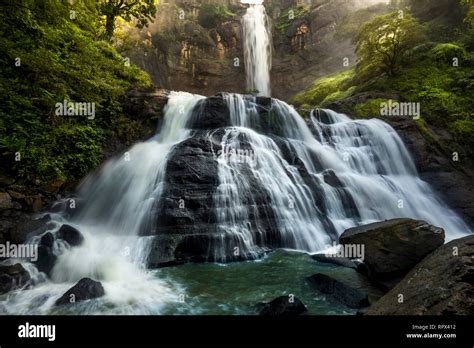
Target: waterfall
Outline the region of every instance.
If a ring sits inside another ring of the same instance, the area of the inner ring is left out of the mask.
[[[106,296],[95,301],[74,306],[73,313],[91,314],[104,313],[133,314],[160,313],[179,296],[182,286],[160,278],[147,269],[147,260],[155,238],[141,236],[155,233],[153,224],[161,218],[158,201],[169,198],[162,194],[167,183],[166,167],[179,144],[200,136],[220,148],[212,155],[217,168],[215,189],[210,192],[215,219],[207,222],[209,233],[219,242],[203,246],[216,261],[238,260],[228,249],[237,247],[244,258],[256,258],[266,249],[289,248],[313,253],[325,249],[346,229],[354,226],[397,217],[408,217],[425,220],[446,230],[447,241],[464,235],[470,231],[462,220],[437,197],[428,184],[419,178],[414,163],[399,136],[389,125],[380,120],[354,120],[330,110],[316,110],[306,121],[289,105],[276,99],[225,93],[213,98],[224,105],[228,116],[226,124],[210,129],[194,129],[189,122],[197,114],[200,126],[215,116],[217,111],[202,115],[204,97],[181,92],[171,92],[160,132],[148,141],[137,144],[121,156],[108,161],[98,172],[90,175],[80,186],[77,199],[78,210],[73,216],[63,213],[52,214],[52,226],[48,232],[55,234],[64,222],[77,228],[85,237],[82,245],[70,248],[60,240],[55,241],[54,252],[58,258],[48,279],[31,264],[22,263],[34,280],[31,289],[11,292],[0,310],[10,314],[43,313],[70,313],[53,305],[57,299],[84,276],[102,281]],[[186,148],[188,152],[200,156],[201,148]],[[191,225],[186,234],[196,233],[196,227]],[[35,236],[28,243],[38,243],[41,236]],[[172,227],[165,234],[172,235],[176,226]],[[173,247],[167,243],[162,250]],[[185,187],[189,192],[197,188]]]
[[[419,178],[414,164],[400,137],[389,125],[378,119],[353,121],[346,116],[329,110],[322,110],[312,113],[308,125],[292,107],[281,101],[272,99],[270,108],[263,116],[258,114],[259,106],[255,97],[227,94],[223,98],[229,108],[232,127],[227,128],[222,139],[218,170],[219,182],[215,198],[220,233],[233,235],[240,241],[239,248],[248,254],[265,245],[291,248],[312,252],[320,251],[346,229],[354,226],[397,217],[408,217],[425,220],[446,229],[447,241],[464,235],[470,230],[458,216],[441,202],[426,182]],[[272,122],[271,130],[262,133],[261,120],[270,117]],[[232,158],[229,153],[240,154]]]
[[[270,73],[272,61],[271,34],[269,26],[269,19],[266,14],[265,8],[263,5],[263,0],[242,0],[242,3],[250,4],[246,12],[242,19],[244,58],[246,71],[247,89],[252,92],[258,90],[258,95],[271,96],[270,79]]]
[[[63,222],[77,228],[85,238],[81,246],[70,248],[66,247],[59,240],[55,241],[55,252],[58,257],[49,279],[45,279],[31,264],[23,264],[37,284],[32,290],[15,292],[8,300],[5,307],[7,313],[46,313],[55,311],[54,301],[82,278],[87,277],[101,281],[105,290],[104,307],[88,306],[81,313],[90,314],[109,312],[114,313],[155,313],[167,302],[175,300],[178,291],[147,272],[146,268],[151,238],[139,236],[140,230],[149,226],[153,217],[152,206],[160,197],[167,158],[172,147],[189,136],[189,131],[184,127],[195,104],[203,97],[181,92],[172,92],[169,97],[161,130],[157,135],[145,142],[136,144],[121,156],[108,161],[98,173],[88,176],[79,187],[77,202],[79,211],[71,217],[64,214],[52,214],[54,227],[48,232],[56,233]],[[29,243],[39,243],[39,237],[34,237]]]

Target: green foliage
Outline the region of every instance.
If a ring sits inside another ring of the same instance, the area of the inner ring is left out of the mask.
[[[376,98],[378,99],[371,99],[363,103],[356,104],[354,108],[354,113],[357,118],[371,118],[380,117],[381,111],[381,107],[382,103],[388,103],[387,99]]]
[[[155,0],[99,0],[99,5],[98,7],[101,14],[106,17],[105,32],[105,38],[110,39],[112,38],[115,28],[115,23],[117,16],[128,22],[135,20],[137,27],[142,28],[148,25],[148,23],[153,21],[154,16],[156,12],[156,7]]]
[[[198,21],[201,26],[208,29],[218,27],[219,23],[227,19],[231,18],[235,16],[235,14],[231,12],[225,4],[217,3],[206,3],[201,5],[198,17]]]
[[[353,69],[347,70],[318,79],[308,88],[302,92],[294,96],[291,100],[291,102],[297,105],[307,104],[310,105],[319,105],[326,99],[334,100],[343,97],[348,96],[348,93],[343,93],[348,91],[351,86],[351,81],[355,73]],[[353,92],[352,88],[349,93]],[[331,95],[336,93],[338,95]]]
[[[1,5],[0,18],[0,68],[2,72],[0,79],[0,158],[2,165],[1,171],[27,181],[39,180],[46,181],[59,177],[66,179],[79,179],[101,162],[103,139],[112,134],[121,114],[120,98],[132,87],[150,85],[149,76],[135,66],[126,66],[122,57],[106,41],[95,41],[98,32],[97,17],[92,1],[84,1],[79,5],[84,11],[77,11],[76,19],[70,19],[72,7],[66,2],[52,0],[48,1],[25,0],[7,5]],[[55,114],[55,105],[64,101],[95,103],[95,119],[59,116]],[[17,153],[21,155],[21,161],[14,161]]]
[[[358,118],[380,117],[380,104],[397,95],[399,102],[415,102],[421,105],[421,119],[415,121],[424,137],[448,155],[454,151],[462,152],[470,158],[474,158],[474,41],[473,28],[467,30],[461,19],[455,27],[441,29],[464,32],[463,36],[458,34],[453,42],[445,41],[445,35],[438,36],[438,41],[419,41],[424,31],[408,12],[404,12],[404,21],[396,18],[397,12],[393,12],[384,16],[378,17],[363,25],[357,37],[359,61],[355,71],[344,71],[318,79],[307,89],[293,97],[293,103],[307,107],[323,107],[330,102],[337,100],[343,110]],[[392,37],[399,36],[402,43],[398,47],[396,68],[391,74],[381,52],[391,44],[386,42],[387,32],[395,32]],[[448,131],[454,139],[446,143],[442,142],[429,130],[434,127]],[[427,24],[429,33],[433,31],[433,26],[438,28],[440,21]],[[424,11],[426,7],[420,6],[417,11]],[[381,47],[376,47],[376,42],[382,41]],[[354,100],[365,100],[354,105]],[[436,37],[431,33],[430,37]]]
[[[364,75],[371,71],[381,71],[391,76],[396,75],[400,67],[400,63],[403,56],[407,50],[413,47],[423,39],[423,27],[411,15],[408,11],[403,11],[397,10],[385,15],[379,16],[364,24],[360,29],[356,38],[357,45],[356,50],[358,57],[357,69],[358,73]]]
[[[309,14],[310,7],[306,6],[292,6],[283,11],[280,16],[275,26],[277,30],[284,31],[290,27],[293,24],[295,20],[303,18]]]
[[[433,48],[431,52],[433,57],[437,60],[441,62],[452,63],[454,58],[457,58],[459,61],[461,63],[467,60],[468,56],[466,50],[458,45],[451,43],[440,43]]]

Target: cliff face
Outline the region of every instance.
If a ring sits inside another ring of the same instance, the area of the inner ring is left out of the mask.
[[[241,5],[239,0],[224,0],[204,3],[196,1],[182,0],[171,0],[159,5],[155,21],[147,30],[136,31],[136,41],[130,44],[122,43],[121,47],[124,56],[150,73],[155,84],[167,89],[188,91],[205,95],[212,95],[220,91],[246,92],[241,19],[246,10],[246,5]],[[341,37],[336,35],[338,25],[342,23],[346,16],[360,7],[360,0],[319,0],[315,1],[287,0],[266,0],[265,5],[271,24],[273,43],[272,96],[285,99],[301,90],[319,76],[342,69],[345,57],[349,66],[355,63],[354,48],[349,37]]]

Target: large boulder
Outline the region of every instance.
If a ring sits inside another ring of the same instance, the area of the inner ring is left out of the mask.
[[[15,289],[20,288],[26,285],[30,279],[29,273],[25,270],[21,264],[17,263],[17,264],[7,266],[5,265],[0,265],[0,294],[3,294]]]
[[[437,249],[410,271],[405,278],[368,310],[366,314],[373,315],[474,315],[474,234],[466,237],[452,241]]]
[[[262,303],[257,306],[258,314],[264,316],[286,316],[290,317],[297,316],[307,313],[307,309],[305,305],[298,298],[290,296],[280,296],[271,301],[267,303]]]
[[[89,278],[83,278],[74,286],[65,293],[56,301],[55,305],[64,305],[97,298],[102,297],[105,293],[104,289],[101,283],[93,280]]]
[[[71,246],[78,246],[82,244],[84,240],[84,238],[80,231],[69,225],[65,224],[63,225],[62,225],[57,234],[59,238],[63,239],[65,241]]]
[[[396,279],[404,275],[428,254],[440,246],[444,243],[445,234],[443,229],[438,227],[433,226],[424,221],[409,219],[394,219],[386,221],[370,224],[348,229],[340,237],[340,243],[343,245],[359,245],[364,246],[364,262],[368,268],[370,277],[375,280],[379,280],[385,284],[389,288],[394,285],[391,280]]]

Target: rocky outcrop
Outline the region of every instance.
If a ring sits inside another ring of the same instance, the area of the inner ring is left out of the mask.
[[[70,246],[78,246],[82,244],[84,240],[84,238],[82,234],[75,228],[69,225],[66,224],[61,226],[61,227],[57,233],[58,238],[62,239],[67,242]]]
[[[105,292],[103,287],[101,283],[93,280],[89,278],[83,278],[74,286],[70,289],[58,299],[55,303],[57,306],[71,304],[92,299],[98,298],[104,296]]]
[[[122,54],[149,73],[155,84],[171,90],[182,90],[205,95],[212,95],[222,90],[245,93],[246,88],[242,25],[241,20],[246,10],[246,6],[235,0],[228,0],[217,2],[228,10],[228,16],[206,15],[213,20],[203,20],[206,11],[212,10],[212,4],[179,0],[173,0],[159,4],[154,22],[144,31],[136,31],[137,40],[133,47],[123,47]],[[350,65],[355,64],[354,46],[350,38],[336,36],[338,26],[344,23],[347,16],[359,8],[361,1],[355,0],[322,0],[306,2],[295,0],[282,1],[276,0],[265,0],[266,12],[271,19],[273,43],[272,95],[281,99],[286,99],[308,86],[319,76],[339,70],[342,66],[344,57],[349,60]]]
[[[474,235],[451,241],[434,251],[408,273],[406,277],[369,309],[366,314],[373,315],[474,315]]]
[[[0,295],[16,289],[21,288],[28,284],[30,277],[29,273],[24,269],[22,265],[18,263],[13,265],[0,265]]]
[[[428,254],[443,244],[445,236],[443,229],[430,225],[424,221],[408,219],[394,219],[386,221],[370,224],[357,227],[346,230],[340,237],[340,243],[344,245],[360,245],[364,247],[364,262],[367,266],[369,271],[369,276],[374,280],[379,282],[389,288],[393,285],[393,281],[397,280],[405,274]]]
[[[67,243],[71,247],[75,247],[79,246],[84,242],[84,238],[80,231],[69,225],[63,224],[56,234],[49,232],[42,235],[38,246],[38,258],[34,263],[38,270],[49,276],[56,263],[58,256],[54,246],[56,240],[59,239]]]
[[[281,296],[267,303],[262,303],[257,306],[258,314],[264,316],[275,316],[292,317],[302,315],[307,313],[307,309],[305,305],[298,298],[290,296]]]

